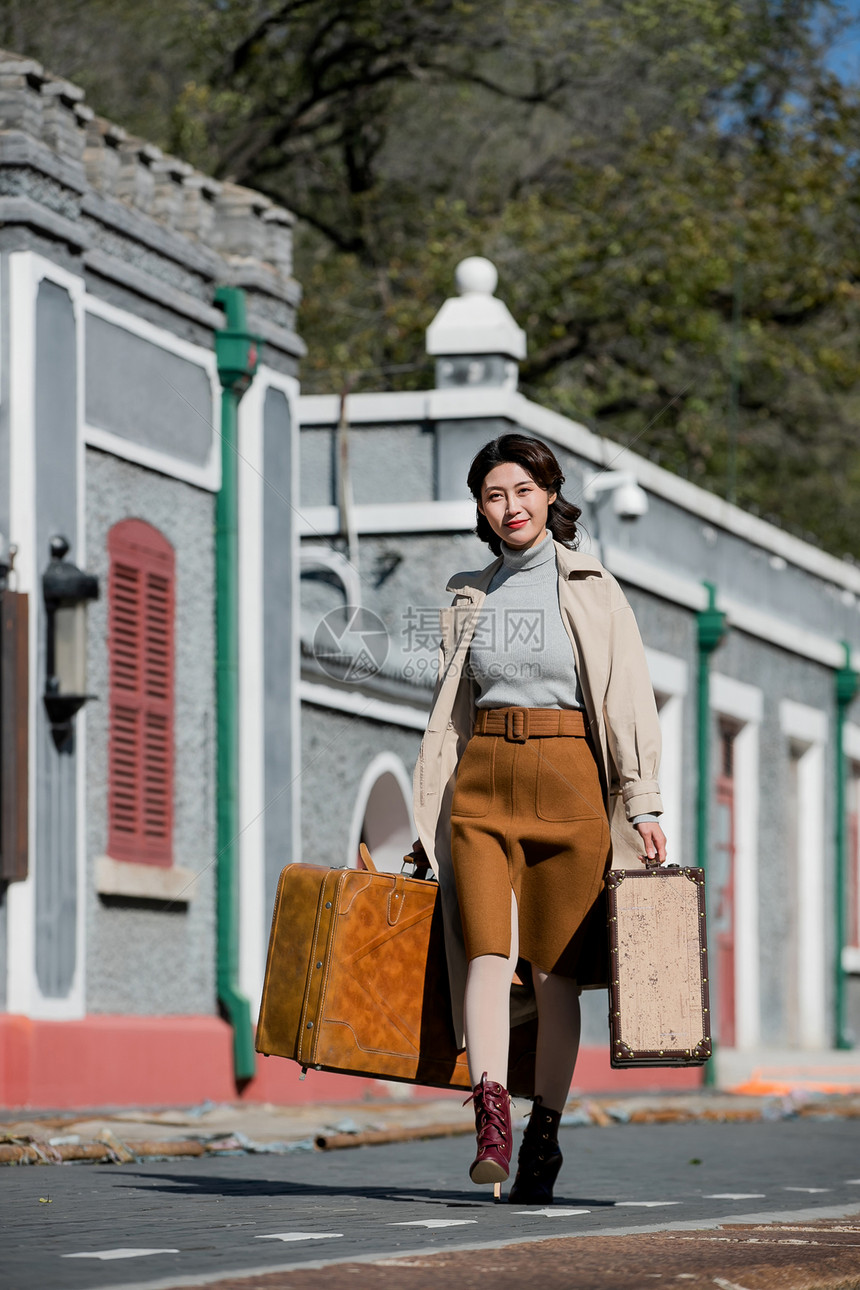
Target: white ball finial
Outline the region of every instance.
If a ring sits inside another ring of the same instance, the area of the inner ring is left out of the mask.
[[[498,280],[496,266],[483,256],[471,256],[461,261],[454,272],[459,294],[446,300],[427,329],[427,353],[432,356],[449,358],[463,356],[475,358],[490,356],[500,360],[520,360],[526,355],[526,338],[503,301],[494,294]],[[484,372],[495,371],[497,366],[484,364]]]
[[[498,273],[493,263],[487,258],[480,256],[472,256],[464,259],[457,266],[455,272],[455,281],[459,295],[474,294],[493,296],[498,282]]]

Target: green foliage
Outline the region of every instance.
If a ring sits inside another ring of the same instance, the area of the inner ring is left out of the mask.
[[[503,0],[488,6],[464,0],[157,0],[145,6],[126,0],[9,0],[0,6],[0,39],[85,85],[97,108],[223,178],[255,186],[298,212],[297,271],[306,295],[300,326],[310,349],[303,376],[306,390],[398,388],[430,384],[423,330],[452,288],[453,267],[465,254],[487,254],[500,268],[500,292],[529,336],[521,386],[529,396],[636,448],[691,479],[809,534],[835,550],[860,556],[860,346],[858,342],[858,95],[826,71],[825,50],[839,17],[838,5],[806,0]]]

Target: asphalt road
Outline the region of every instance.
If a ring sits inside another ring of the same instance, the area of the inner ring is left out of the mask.
[[[244,1156],[120,1166],[82,1165],[0,1169],[0,1287],[4,1290],[106,1290],[114,1287],[175,1286],[188,1277],[215,1278],[305,1265],[587,1235],[706,1228],[722,1222],[784,1222],[860,1212],[860,1120],[840,1120],[741,1124],[627,1125],[563,1130],[561,1141],[566,1161],[551,1211],[492,1204],[491,1189],[472,1187],[467,1178],[472,1142],[465,1137],[325,1153]]]

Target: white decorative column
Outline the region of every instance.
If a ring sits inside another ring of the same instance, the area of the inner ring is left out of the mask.
[[[475,255],[460,262],[455,272],[458,296],[447,299],[426,331],[426,352],[436,359],[436,382],[438,406],[434,406],[436,425],[436,475],[438,500],[461,500],[469,496],[465,482],[469,464],[477,451],[487,440],[516,428],[505,415],[475,416],[474,400],[485,408],[489,390],[508,396],[517,389],[519,361],[526,355],[526,337],[505,304],[494,295],[499,277],[493,262]],[[468,419],[460,419],[467,410],[473,413]]]

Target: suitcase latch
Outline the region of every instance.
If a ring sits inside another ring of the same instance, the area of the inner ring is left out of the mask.
[[[389,926],[395,926],[399,920],[405,903],[406,887],[406,878],[399,873],[395,879],[394,889],[389,893],[387,915]]]

